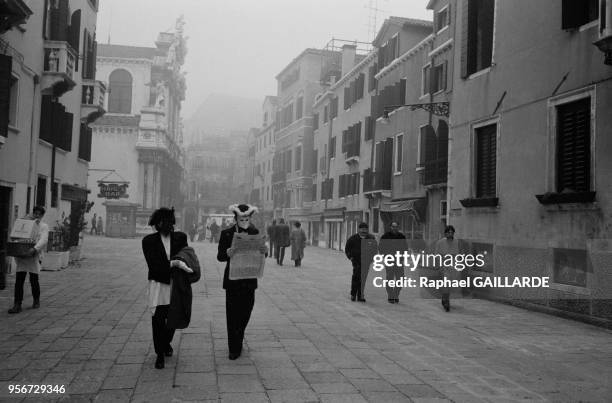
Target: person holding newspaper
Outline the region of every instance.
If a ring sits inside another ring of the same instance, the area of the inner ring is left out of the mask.
[[[245,330],[248,324],[254,304],[255,291],[258,285],[256,278],[251,278],[236,280],[229,280],[230,261],[235,252],[231,247],[233,238],[235,233],[245,233],[249,235],[256,235],[260,232],[251,222],[252,215],[257,212],[257,207],[246,204],[234,204],[228,208],[234,213],[236,224],[222,231],[219,239],[217,259],[221,262],[226,262],[223,281],[223,287],[226,291],[226,317],[228,338],[229,360],[235,360],[241,355]],[[259,251],[267,256],[267,248],[264,243]]]

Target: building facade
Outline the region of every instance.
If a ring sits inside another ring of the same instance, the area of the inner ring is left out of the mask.
[[[155,209],[163,206],[174,207],[180,218],[183,202],[183,176],[184,159],[181,109],[186,87],[184,74],[181,70],[186,54],[182,19],[178,19],[173,32],[163,32],[159,34],[154,47],[138,47],[108,44],[98,46],[97,77],[106,84],[110,91],[106,104],[107,114],[96,122],[93,128],[93,145],[94,149],[88,186],[95,192],[95,203],[91,212],[106,219],[106,228],[121,227],[126,224],[135,225],[139,232],[148,232],[147,224],[149,216]]]
[[[47,211],[44,220],[52,231],[68,218],[77,223],[81,220],[88,198],[87,175],[91,157],[91,123],[104,113],[105,86],[95,79],[96,25],[98,5],[96,0],[25,1],[10,0],[2,3],[2,21],[0,28],[0,250],[3,251],[14,220],[31,212],[33,205],[43,205]],[[70,246],[78,243],[78,228],[70,233]],[[0,256],[0,266],[5,264],[4,256]]]
[[[449,221],[457,227],[457,236],[469,240],[473,252],[487,252],[490,258],[483,275],[550,276],[552,285],[547,289],[492,289],[488,294],[598,318],[612,319],[610,269],[612,262],[612,189],[609,178],[612,173],[612,113],[612,68],[609,53],[603,54],[595,44],[603,46],[610,33],[611,1],[558,2],[553,0],[524,3],[520,9],[509,2],[491,1],[462,1],[450,2],[456,13],[457,35],[454,49],[453,98],[450,120],[449,180]]]

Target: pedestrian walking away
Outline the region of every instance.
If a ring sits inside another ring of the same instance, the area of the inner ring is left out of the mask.
[[[194,271],[185,264],[178,260],[171,260],[172,257],[188,246],[186,233],[173,231],[176,221],[173,209],[163,207],[153,212],[149,220],[148,225],[153,227],[157,232],[145,236],[142,241],[143,252],[148,268],[149,294],[149,304],[152,314],[152,328],[154,349],[156,354],[155,368],[162,369],[165,365],[165,357],[173,356],[173,349],[171,345],[175,330],[167,324],[171,299],[172,285],[172,268],[181,269],[189,273]]]
[[[408,249],[405,235],[399,231],[399,224],[396,222],[391,222],[389,231],[385,232],[381,237],[381,240],[379,246],[379,250],[382,255],[395,255],[398,251],[402,253]],[[405,267],[393,264],[391,265],[385,265],[386,275],[386,280],[400,280],[404,275],[404,268]],[[402,288],[396,286],[390,287],[388,282],[386,288],[389,303],[399,303],[399,294]]]
[[[222,231],[218,247],[217,260],[226,263],[223,280],[223,287],[226,291],[226,316],[228,340],[229,360],[235,360],[241,355],[243,346],[244,334],[249,321],[254,304],[255,293],[258,283],[256,278],[235,280],[229,280],[229,274],[230,262],[234,252],[231,248],[234,233],[246,233],[250,235],[257,235],[259,231],[251,222],[252,215],[257,212],[257,207],[246,204],[230,205],[229,210],[234,213],[236,224]],[[267,247],[263,246],[261,250],[262,254],[267,254]]]
[[[95,233],[97,236],[97,231],[96,227],[97,223],[96,213],[95,212],[91,221],[91,224],[90,235],[94,235]]]
[[[445,237],[437,241],[434,248],[434,253],[444,256],[449,255],[455,256],[459,254],[459,242],[455,237],[455,228],[451,225],[445,226]],[[461,280],[461,272],[457,271],[454,267],[443,267],[439,269],[443,272],[443,279],[454,280]],[[441,289],[441,303],[443,307],[447,312],[450,311],[450,295],[454,288],[445,287]]]
[[[36,241],[34,245],[29,251],[29,257],[15,257],[16,267],[16,277],[14,293],[14,303],[12,308],[7,313],[14,314],[21,312],[24,293],[24,286],[27,274],[29,274],[33,302],[32,309],[40,308],[40,292],[39,275],[44,254],[48,241],[49,229],[47,224],[41,221],[46,212],[43,206],[37,206],[33,208],[32,215],[25,217],[27,219],[34,220],[34,225],[32,238]]]
[[[296,268],[301,266],[301,262],[304,256],[304,251],[306,244],[306,236],[303,229],[301,229],[301,223],[296,221],[290,235],[291,253],[291,259],[294,260]]]
[[[98,219],[96,227],[96,234],[99,235],[104,235],[103,221],[101,216],[99,216]]]
[[[284,218],[281,218],[278,225],[276,229],[276,249],[275,253],[277,260],[278,265],[282,266],[284,260],[286,247],[290,246],[290,230],[289,225],[285,224]]]
[[[271,225],[267,227],[267,233],[270,245],[269,256],[271,257],[275,256],[276,234],[276,230],[277,226],[276,224],[276,220],[273,220]]]
[[[378,246],[374,236],[369,233],[369,229],[367,223],[363,222],[358,225],[358,233],[349,237],[345,245],[345,253],[348,259],[351,261],[353,270],[351,280],[351,289],[350,293],[352,302],[356,300],[362,302],[366,302],[364,294],[364,289],[370,264],[378,250]]]

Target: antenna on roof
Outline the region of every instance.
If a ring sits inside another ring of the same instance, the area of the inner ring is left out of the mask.
[[[378,0],[368,0],[368,6],[365,7],[369,9],[368,24],[368,40],[373,42],[376,36],[377,32],[377,19],[379,12],[383,12],[386,11],[378,8]]]

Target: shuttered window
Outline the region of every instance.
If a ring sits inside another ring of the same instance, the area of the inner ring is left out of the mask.
[[[78,154],[79,158],[87,161],[91,161],[91,155],[92,133],[92,129],[82,122],[80,126],[79,150]]]
[[[297,99],[296,106],[296,120],[301,119],[303,115],[303,97],[301,96]]]
[[[302,168],[301,164],[302,160],[302,148],[301,146],[297,146],[295,150],[295,169],[296,171],[300,171]]]
[[[493,124],[482,127],[476,129],[476,197],[481,198],[496,197],[496,147],[497,125]]]
[[[370,140],[374,138],[374,130],[375,124],[374,126],[375,121],[370,117],[372,116],[368,116],[365,118],[364,125],[365,127],[364,140]]]
[[[11,95],[12,73],[11,75],[12,67],[12,59],[10,56],[0,55],[0,136],[8,137],[8,128],[11,111]]]
[[[74,115],[68,112],[64,112],[62,122],[61,132],[61,136],[58,142],[57,146],[62,149],[69,152],[72,148],[72,138]]]
[[[36,205],[46,207],[46,193],[47,189],[46,187],[47,181],[46,177],[39,176],[37,181],[36,196]]]
[[[330,141],[329,150],[329,158],[334,158],[336,154],[336,137],[332,137]]]
[[[492,61],[493,43],[494,12],[495,0],[465,0],[463,3],[463,9],[461,55],[461,76],[465,78],[474,73],[484,69],[490,66]]]
[[[313,116],[313,130],[318,130],[319,128],[319,115],[318,113],[314,113]]]
[[[75,64],[75,71],[78,71],[79,65],[78,61],[79,57],[80,45],[80,36],[81,14],[81,9],[74,11],[71,17],[71,21],[69,29],[68,37],[69,43],[76,52],[77,60]]]
[[[580,100],[558,106],[557,111],[557,192],[569,191],[582,192],[590,191],[590,112],[591,98],[585,98]]]
[[[399,174],[402,170],[403,148],[403,135],[398,135],[397,137],[396,135],[395,157],[395,163],[394,172]]]

